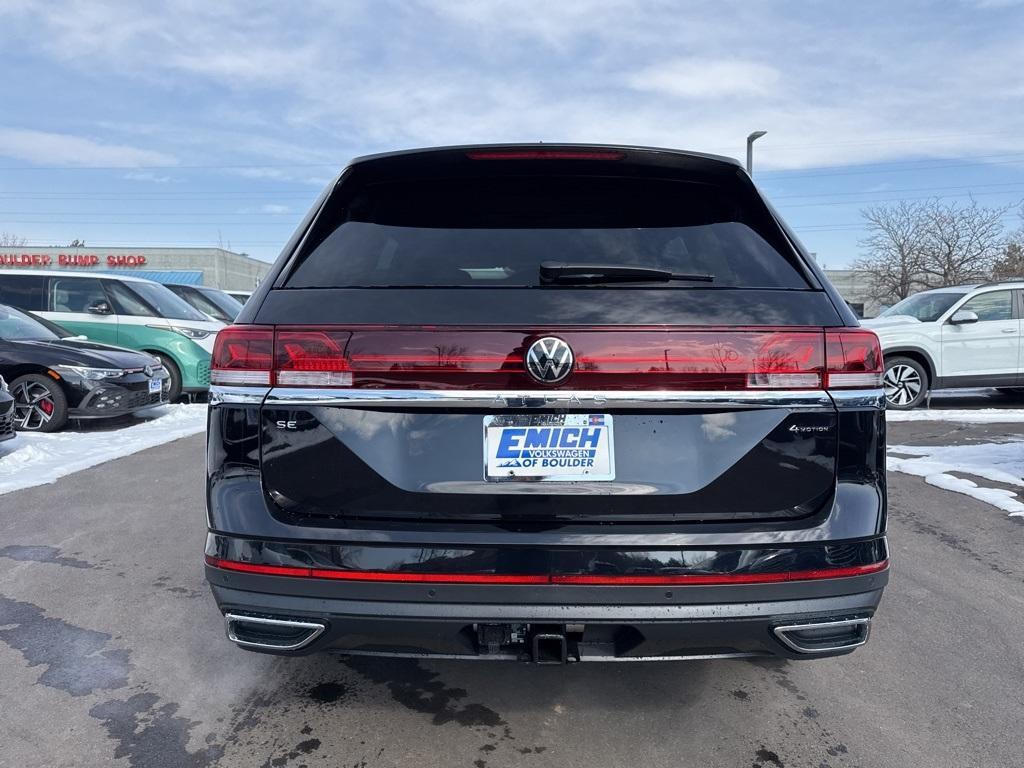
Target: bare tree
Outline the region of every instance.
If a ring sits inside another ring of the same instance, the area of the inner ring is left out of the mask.
[[[924,255],[923,267],[929,287],[958,285],[987,279],[1004,247],[1003,219],[1013,205],[994,208],[985,207],[972,200],[970,205],[932,201],[924,206],[923,241]]]
[[[1024,279],[1024,231],[1020,231],[1006,242],[1002,254],[994,264],[991,276],[993,280],[999,280]]]
[[[859,243],[866,253],[852,264],[853,268],[866,276],[871,297],[883,302],[901,300],[924,286],[923,273],[924,269],[925,205],[916,202],[902,201],[895,205],[870,207],[861,211],[869,232],[868,236]]]
[[[22,247],[26,245],[27,241],[26,239],[7,232],[0,232],[0,247]]]
[[[993,280],[1024,279],[1024,226],[1021,227],[1007,237],[1002,247],[1001,254],[997,259],[993,267],[991,276]],[[1020,209],[1020,217],[1023,225],[1024,223],[1024,203]]]

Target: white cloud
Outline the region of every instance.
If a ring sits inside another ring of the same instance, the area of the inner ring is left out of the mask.
[[[285,214],[291,212],[291,206],[280,204],[265,204],[260,209],[262,213],[275,214]]]
[[[91,139],[74,135],[33,130],[0,127],[0,156],[37,164],[50,165],[130,167],[174,165],[176,158],[166,153],[122,145],[100,143]]]
[[[723,59],[677,58],[645,67],[627,76],[624,81],[630,88],[689,99],[718,99],[749,96],[756,97],[769,97],[778,93],[781,75],[774,67],[757,62]]]
[[[127,180],[163,184],[172,181],[172,176],[158,174],[148,171],[134,171],[123,174],[123,178]]]
[[[665,145],[738,155],[750,129],[770,132],[758,145],[759,168],[799,168],[905,159],[1024,152],[1024,91],[1020,83],[1024,52],[1010,22],[1014,8],[984,14],[966,5],[927,8],[879,2],[855,5],[635,0],[583,0],[555,3],[532,0],[431,0],[278,6],[226,0],[215,4],[170,0],[135,13],[95,3],[40,3],[33,12],[11,13],[0,38],[39,40],[39,54],[111,88],[135,87],[164,100],[139,118],[160,125],[161,107],[173,115],[162,134],[112,133],[127,142],[160,139],[180,157],[202,156],[210,165],[244,157],[260,167],[229,169],[227,173],[291,182],[329,174],[352,155],[403,147],[459,142],[565,140]],[[314,164],[326,158],[337,162],[329,168],[286,168],[287,163]]]

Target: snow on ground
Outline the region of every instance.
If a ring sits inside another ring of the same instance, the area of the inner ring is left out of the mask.
[[[889,445],[887,461],[888,469],[922,477],[930,485],[967,495],[1006,511],[1012,516],[1024,516],[1024,504],[1015,493],[1007,489],[978,486],[975,482],[949,474],[953,472],[968,474],[1002,484],[1024,488],[1024,440],[1014,440],[1009,442],[942,446],[921,446]]]
[[[904,411],[886,410],[886,416],[887,422],[939,421],[947,421],[972,424],[1007,423],[1024,422],[1024,409],[1009,409],[984,408],[980,409],[951,409],[947,410],[935,409],[919,409]]]
[[[20,432],[14,439],[0,444],[0,494],[53,482],[66,475],[155,446],[204,431],[206,426],[207,405],[203,404],[176,404],[148,410],[138,415],[138,422],[124,427],[102,431],[101,422],[95,424],[99,428],[80,431],[73,429],[73,423],[63,431],[50,434]]]

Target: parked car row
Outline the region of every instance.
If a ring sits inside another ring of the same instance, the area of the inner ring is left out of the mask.
[[[64,426],[69,419],[91,419],[118,416],[177,400],[184,394],[204,394],[209,388],[210,357],[216,332],[235,317],[243,305],[223,292],[204,286],[170,286],[130,276],[93,275],[70,271],[38,271],[30,273],[0,269],[0,373],[7,382],[0,390],[0,441],[14,436],[14,430],[53,432]]]
[[[14,269],[0,270],[0,304],[34,313],[94,342],[128,348],[154,356],[166,371],[170,381],[168,397],[173,402],[183,393],[205,393],[209,386],[209,365],[215,334],[225,324],[200,311],[162,284],[129,276],[93,275],[67,271],[34,271],[29,274]]]

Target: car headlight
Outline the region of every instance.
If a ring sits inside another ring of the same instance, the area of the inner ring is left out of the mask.
[[[190,339],[196,340],[205,339],[214,332],[208,330],[181,326],[148,326],[150,327],[171,330],[180,334]]]
[[[124,369],[115,369],[88,367],[84,366],[59,365],[53,367],[57,372],[66,374],[70,373],[89,380],[99,380],[111,378],[116,378],[124,375]]]

